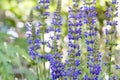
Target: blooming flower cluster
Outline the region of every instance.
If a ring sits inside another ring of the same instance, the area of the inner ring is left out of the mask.
[[[41,57],[38,52],[35,52],[39,49],[40,49],[41,46],[39,45],[45,45],[45,41],[42,41],[39,36],[40,36],[41,31],[40,30],[40,26],[44,26],[43,19],[45,20],[49,15],[49,12],[45,11],[41,11],[43,12],[39,12],[40,16],[41,19],[42,17],[42,21],[40,22],[36,25],[34,25],[32,21],[26,24],[27,31],[26,34],[28,39],[28,43],[31,44],[29,50],[30,56],[31,54],[32,59],[35,59],[35,56],[37,56]],[[38,6],[36,6],[36,10],[41,10],[39,11],[43,10],[47,10],[49,7],[50,1],[48,0],[40,0]],[[34,18],[32,16],[34,15],[30,15],[31,18]]]
[[[66,76],[70,77],[72,80],[76,80],[80,79],[78,78],[81,73],[83,73],[80,71],[82,70],[77,67],[80,66],[80,59],[76,58],[79,57],[81,53],[80,48],[79,40],[83,37],[81,36],[82,32],[82,20],[81,11],[79,11],[79,4],[78,6],[79,0],[73,0],[74,3],[72,7],[69,7],[69,11],[68,22],[68,41],[69,39],[68,48],[69,46],[68,51],[68,60],[66,60],[66,65],[68,66],[65,72],[66,72]]]
[[[26,26],[27,29],[26,36],[28,40],[29,46],[30,44],[29,49],[29,53],[31,56],[33,60],[34,60],[37,55],[39,58],[43,57],[39,55],[37,51],[39,48],[40,50],[40,45],[41,41],[38,37],[40,32],[39,27],[34,27],[36,26],[32,25],[32,23],[27,23]]]
[[[61,78],[63,75],[64,70],[64,66],[62,62],[61,61],[62,55],[59,50],[60,48],[59,44],[61,35],[61,31],[62,21],[62,17],[60,13],[61,9],[60,11],[61,5],[61,0],[58,0],[58,3],[57,8],[55,12],[53,14],[52,23],[51,21],[52,26],[45,31],[48,33],[52,33],[53,31],[53,35],[50,35],[50,40],[46,43],[48,43],[48,47],[51,48],[52,52],[53,55],[51,56],[53,56],[51,60],[50,61],[50,66],[52,71],[51,72],[52,80],[55,80]]]
[[[98,80],[99,78],[98,79],[99,74],[101,71],[101,64],[100,66],[101,58],[101,53],[97,50],[99,50],[97,44],[98,46],[97,35],[96,24],[95,26],[96,22],[96,16],[97,12],[94,10],[96,10],[95,6],[93,6],[88,3],[86,3],[84,7],[84,16],[83,14],[84,18],[84,23],[88,26],[88,30],[84,32],[84,35],[86,39],[85,40],[87,45],[88,57],[88,64],[87,62],[88,66],[88,67],[90,71],[91,76],[90,77],[86,75],[84,76],[84,80],[91,80],[89,79],[94,80]]]
[[[111,77],[115,77],[116,76],[112,76],[111,73],[113,73],[111,69],[112,62],[111,61],[112,58],[114,54],[113,53],[113,49],[116,45],[117,47],[117,43],[115,42],[117,37],[117,33],[116,26],[118,25],[118,21],[114,19],[116,18],[114,17],[118,17],[118,12],[117,11],[118,9],[117,4],[118,4],[117,0],[112,0],[112,3],[111,1],[109,5],[111,6],[107,6],[107,9],[105,15],[106,13],[106,18],[107,20],[106,25],[110,27],[109,29],[107,28],[105,29],[106,39],[106,50],[110,51],[109,52],[108,54],[109,60],[107,63],[109,64],[108,67],[109,74],[107,75],[109,75],[109,79],[111,80],[113,78]],[[120,67],[118,66],[117,66],[115,67]]]
[[[53,42],[52,46],[54,46],[52,48],[54,56],[54,57],[50,63],[51,63],[51,68],[52,72],[51,76],[52,74],[52,79],[55,80],[62,77],[64,75],[62,75],[64,67],[62,66],[64,66],[62,62],[61,61],[62,56],[61,58],[62,55],[59,51],[60,46],[58,44],[59,40],[60,42],[61,33],[62,19],[62,18],[59,11],[56,11],[53,16],[52,21],[52,23],[54,27],[54,36],[50,39],[54,40],[51,42]]]
[[[54,53],[56,54],[50,54],[44,55],[44,58],[48,60],[49,62],[50,60],[50,67],[52,71],[51,73],[52,79],[52,80],[56,80],[62,77],[63,77],[64,71],[64,64],[59,60],[62,58],[62,54],[58,53]]]
[[[45,49],[46,41],[44,40],[44,36],[45,28],[46,24],[45,21],[49,15],[49,12],[47,10],[49,7],[50,1],[48,0],[39,0],[38,6],[37,6],[34,8],[38,11],[40,20],[37,24],[36,26],[36,22],[35,22],[31,20],[31,22],[27,24],[26,23],[27,30],[26,34],[28,37],[27,36],[28,40],[29,44],[30,42],[29,53],[30,55],[35,62],[36,63],[38,63],[38,59],[44,58],[44,55],[42,54],[45,54]],[[36,64],[36,68],[37,74],[38,75],[39,75],[38,69],[39,71],[39,68]],[[30,16],[33,20],[33,15],[31,15]],[[38,77],[39,80],[39,76],[38,76]],[[41,50],[43,51],[40,51]]]
[[[45,10],[49,9],[50,1],[51,0],[39,0],[39,3],[37,7],[36,5],[36,10],[40,11],[39,14],[41,18],[45,18],[51,14],[47,11]],[[44,11],[43,12],[43,10],[44,10]],[[42,16],[41,17],[41,15],[42,15]]]
[[[102,58],[101,52],[99,49],[99,44],[98,37],[99,39],[98,32],[96,23],[97,19],[96,18],[97,14],[95,4],[96,4],[96,0],[93,0],[93,2],[87,2],[87,0],[82,0],[84,1],[84,5],[83,6],[79,6],[80,0],[73,0],[73,6],[71,7],[69,7],[68,14],[68,35],[67,33],[68,41],[68,54],[64,63],[62,61],[63,57],[63,53],[61,49],[61,36],[62,24],[61,5],[61,0],[58,0],[56,11],[53,14],[50,27],[47,27],[46,19],[48,18],[50,14],[47,10],[48,8],[49,10],[50,1],[48,0],[40,0],[38,5],[36,8],[39,12],[40,21],[37,25],[33,25],[33,23],[32,21],[26,24],[27,31],[26,33],[29,45],[29,53],[33,60],[37,59],[35,58],[37,57],[41,59],[42,58],[43,60],[43,58],[50,62],[50,64],[51,76],[52,80],[63,80],[61,79],[68,80],[101,80],[103,79],[99,76],[100,74],[102,69],[101,64],[101,56]],[[116,45],[115,41],[116,31],[116,27],[115,27],[118,23],[118,21],[113,19],[113,17],[118,16],[118,12],[114,12],[117,10],[117,7],[115,6],[118,2],[116,0],[112,0],[112,6],[107,7],[107,12],[105,13],[108,20],[107,21],[107,25],[111,25],[111,29],[106,29],[106,44],[110,51],[111,52],[114,45]],[[84,71],[83,67],[81,67],[82,62],[81,61],[81,56],[85,54],[82,51],[82,47],[81,43],[83,39],[85,41],[87,56],[88,57],[84,56],[87,58],[87,62],[83,64],[87,65],[87,67],[88,73],[82,71]],[[49,39],[47,42],[44,38],[45,38],[45,33],[50,34]],[[45,47],[49,47],[51,51],[48,53],[45,52]],[[108,79],[112,79],[116,80],[116,76],[113,77]],[[116,67],[116,69],[120,69],[120,68],[117,64]],[[108,54],[111,56],[112,53]],[[109,69],[110,71],[110,66]]]

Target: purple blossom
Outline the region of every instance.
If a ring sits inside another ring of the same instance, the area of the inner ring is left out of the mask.
[[[59,59],[63,58],[62,57],[62,55],[58,53],[54,53],[56,54],[47,54],[44,56],[46,60],[47,59],[49,62],[50,60],[50,67],[52,71],[51,73],[52,79],[53,80],[55,80],[63,76],[64,74],[64,65]]]
[[[90,80],[90,79],[86,74],[84,77],[84,80]]]
[[[117,64],[116,66],[116,70],[120,69],[120,68]]]
[[[74,55],[76,56],[80,56],[81,54],[80,50],[78,50],[78,52]]]
[[[80,60],[75,60],[75,65],[78,66],[80,65]]]
[[[106,17],[109,18],[111,17],[111,14],[108,12],[106,12]]]
[[[69,48],[68,51],[68,59],[66,63],[65,63],[67,67],[69,64],[69,67],[65,68],[65,76],[68,77],[69,77],[74,80],[78,80],[79,79],[78,76],[82,73],[80,68],[79,70],[78,67],[79,65],[80,67],[80,60],[75,57],[79,57],[81,53],[80,48],[80,47],[79,43],[77,43],[82,37],[82,28],[81,28],[83,24],[82,19],[82,12],[80,12],[80,11],[76,9],[77,10],[73,10],[73,8],[71,7],[69,7],[68,23],[68,38],[69,42],[68,44]],[[76,0],[72,1],[74,2],[73,6],[79,9],[78,6],[78,2],[79,0],[78,1]],[[76,20],[76,24],[75,22]]]
[[[84,8],[84,13],[86,13],[84,18],[84,23],[88,25],[89,29],[88,27],[89,30],[84,32],[85,40],[85,41],[87,45],[88,58],[88,62],[87,63],[89,71],[90,69],[90,74],[94,77],[90,77],[86,75],[84,76],[84,80],[98,80],[98,76],[101,71],[101,65],[99,65],[101,59],[101,55],[96,48],[97,47],[93,47],[96,45],[97,42],[96,41],[97,34],[96,29],[95,23],[96,25],[96,14],[97,16],[96,8],[95,7],[91,5],[88,7],[87,6],[87,2],[86,5]],[[99,56],[94,56],[97,55]],[[86,23],[85,21],[86,19]],[[99,60],[96,60],[97,59]]]
[[[58,12],[54,12],[54,14],[52,20],[52,24],[56,26],[62,26],[62,19],[61,14],[60,16]]]
[[[118,4],[117,0],[112,0],[112,4]]]

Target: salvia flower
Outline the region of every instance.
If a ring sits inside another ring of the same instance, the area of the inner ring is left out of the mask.
[[[90,3],[85,3],[84,12],[86,14],[82,15],[85,17],[83,17],[85,21],[84,22],[88,27],[89,30],[85,31],[84,34],[87,47],[88,57],[88,62],[87,62],[89,70],[90,70],[90,75],[91,73],[92,77],[90,77],[86,75],[84,76],[84,80],[98,80],[98,77],[101,71],[101,64],[100,66],[101,59],[101,55],[99,51],[97,50],[100,50],[96,48],[98,47],[94,45],[98,45],[96,37],[97,37],[96,24],[95,26],[96,22],[96,14],[97,16],[96,8]],[[87,19],[87,23],[86,21]]]
[[[63,63],[58,59],[61,59],[60,55],[61,57],[61,54],[59,53],[57,54],[55,54],[54,58],[51,58],[53,59],[49,62],[52,64],[50,64],[52,72],[51,71],[52,75],[51,73],[52,76],[52,79],[55,80],[61,78],[63,75],[64,70],[64,66]]]
[[[106,25],[111,27],[110,28],[110,29],[105,28],[107,29],[105,29],[106,37],[106,53],[109,49],[109,52],[107,57],[109,57],[109,59],[107,63],[109,64],[108,67],[108,72],[109,70],[108,75],[109,75],[109,79],[110,79],[114,77],[110,74],[113,73],[111,69],[111,63],[112,65],[111,59],[114,54],[113,53],[113,47],[115,47],[117,45],[116,40],[117,34],[116,36],[117,32],[116,27],[118,25],[118,21],[114,19],[116,18],[115,17],[119,16],[115,14],[118,14],[117,9],[117,4],[118,4],[117,0],[111,0],[113,1],[108,3],[110,3],[110,6],[107,6],[106,11],[106,19],[107,17]]]
[[[45,19],[49,16],[50,16],[50,12],[46,10],[50,9],[49,8],[50,2],[50,0],[39,0],[38,5],[34,8],[38,11],[40,12],[38,13],[40,18]]]
[[[79,65],[80,67],[80,60],[75,57],[79,57],[81,55],[80,46],[78,42],[82,37],[82,24],[83,26],[82,18],[81,14],[82,14],[80,10],[79,12],[79,4],[78,6],[79,0],[73,0],[73,7],[69,7],[69,11],[67,12],[69,12],[68,19],[68,41],[69,39],[68,48],[69,46],[68,53],[68,59],[65,65],[66,65],[65,72],[65,77],[69,77],[73,80],[77,80],[80,78],[78,78],[81,73],[82,73],[81,69],[78,68]]]
[[[26,26],[27,31],[26,34],[27,39],[30,46],[29,47],[29,54],[31,55],[32,59],[35,59],[37,51],[35,50],[40,49],[40,44],[41,42],[39,38],[38,37],[38,36],[40,32],[39,31],[39,27],[35,26],[31,23],[27,23]],[[40,57],[40,56],[39,55],[39,57]]]
[[[44,55],[44,58],[49,61],[50,61],[50,65],[51,71],[52,80],[56,80],[60,78],[64,75],[64,64],[59,60],[62,58],[62,54],[58,53],[53,53],[55,54],[48,54]]]
[[[47,29],[46,31],[48,34],[53,33],[53,35],[50,35],[49,39],[50,37],[50,39],[47,43],[47,44],[49,47],[50,48],[51,48],[52,52],[52,56],[49,60],[49,57],[47,57],[50,62],[51,73],[52,79],[53,80],[61,79],[63,77],[64,71],[64,65],[61,61],[62,55],[59,51],[60,45],[59,47],[58,42],[60,42],[61,34],[62,19],[61,13],[60,12],[61,2],[62,1],[58,0],[57,8],[55,12],[53,13],[52,22],[51,21],[52,26]]]
[[[86,74],[84,77],[84,80],[90,80],[90,79]]]
[[[39,19],[40,19],[37,25],[33,24],[34,21],[30,20],[30,22],[26,24],[26,28],[27,32],[26,33],[27,41],[29,45],[29,51],[28,51],[31,57],[34,61],[38,59],[35,58],[44,59],[50,62],[51,78],[53,80],[63,80],[61,79],[68,80],[103,80],[100,75],[102,69],[101,65],[102,59],[102,54],[100,51],[99,46],[99,39],[97,27],[96,23],[97,19],[96,18],[97,14],[95,4],[96,4],[96,0],[83,0],[84,4],[83,7],[79,5],[80,0],[73,0],[73,4],[72,7],[69,7],[68,16],[68,35],[67,33],[68,41],[68,50],[67,52],[68,54],[64,63],[62,62],[63,56],[62,50],[63,50],[61,45],[62,43],[61,35],[62,27],[62,21],[63,21],[61,13],[61,0],[58,0],[56,11],[52,14],[51,24],[48,28],[46,20],[50,15],[50,12],[48,11],[50,4],[50,0],[39,0],[38,4],[39,5],[34,8],[38,11],[39,15]],[[106,25],[108,26],[112,26],[108,29],[107,27],[105,30],[105,38],[106,36],[105,45],[105,50],[109,50],[108,58],[108,62],[105,62],[104,65],[108,66],[108,70],[109,80],[117,80],[117,76],[113,74],[112,76],[111,73],[112,73],[111,66],[112,62],[111,62],[113,54],[113,47],[117,46],[116,41],[117,33],[116,26],[118,25],[118,21],[114,19],[116,18],[114,17],[118,17],[118,11],[117,13],[118,8],[116,5],[118,4],[117,0],[112,0],[112,2],[108,4],[107,9],[105,13],[106,17]],[[80,43],[83,42],[83,38],[87,46],[83,49],[86,49],[87,53],[87,57],[85,56],[87,61],[84,63],[87,65],[86,67],[88,71],[86,72],[81,65],[82,64],[83,64],[81,55],[83,56],[85,54],[80,54],[82,53],[82,46],[85,45]],[[50,48],[50,52],[45,51],[46,46]],[[120,69],[119,65],[115,65],[116,70]],[[30,17],[33,18],[33,16]],[[50,36],[45,36],[48,35]],[[45,72],[45,67],[44,70]],[[39,76],[39,71],[38,74]]]

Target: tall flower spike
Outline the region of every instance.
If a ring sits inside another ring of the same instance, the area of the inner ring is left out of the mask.
[[[29,35],[28,40],[28,41],[30,44],[29,53],[34,61],[37,63],[36,66],[37,79],[39,79],[39,73],[38,71],[40,70],[41,72],[42,70],[44,74],[46,70],[45,67],[45,62],[43,62],[44,66],[43,64],[44,68],[44,70],[41,69],[41,71],[40,69],[38,66],[39,66],[38,64],[38,60],[39,59],[44,58],[44,55],[42,54],[45,54],[45,46],[46,42],[44,38],[45,31],[47,24],[46,25],[45,21],[49,15],[49,12],[46,10],[50,7],[49,6],[50,1],[48,0],[39,0],[38,6],[35,8],[38,12],[39,14],[40,23],[39,21],[36,25],[36,21],[34,25],[33,22],[35,21],[31,20],[30,19],[30,23],[26,24],[31,26],[25,26],[27,27],[29,31],[28,30],[27,35]],[[46,78],[46,77],[45,73],[44,76],[40,78],[41,79]],[[33,15],[30,15],[30,18],[33,18]],[[38,57],[38,59],[37,60],[36,58]],[[40,51],[41,48],[41,53]],[[30,34],[28,34],[29,32]]]
[[[43,41],[41,41],[39,36],[41,35],[39,35],[40,31],[40,26],[45,25],[41,23],[44,23],[42,22],[40,22],[36,25],[33,24],[33,10],[31,10],[30,14],[30,18],[28,23],[26,25],[27,33],[26,31],[26,36],[28,40],[29,45],[30,43],[29,52],[30,56],[31,54],[32,59],[35,59],[36,56],[40,57],[38,58],[42,58],[42,57],[37,51],[39,48],[40,50],[40,45],[46,43]],[[39,5],[35,8],[40,11],[39,14],[43,15],[39,17],[43,19],[40,21],[43,21],[44,18],[44,20],[49,16],[49,12],[46,12],[46,11],[42,13],[41,12],[42,8],[43,10],[48,8],[46,8],[46,6],[49,7],[49,5],[50,1],[48,0],[40,0],[39,3]]]
[[[69,39],[68,48],[68,60],[66,60],[66,70],[65,68],[66,76],[65,74],[67,80],[67,77],[69,77],[68,80],[70,79],[74,80],[78,80],[80,78],[78,78],[81,73],[81,69],[77,67],[80,66],[80,60],[77,58],[79,57],[81,53],[80,49],[79,40],[83,37],[81,36],[82,32],[82,24],[81,11],[79,11],[79,4],[80,0],[73,0],[73,6],[71,7],[69,7],[69,11],[67,12],[69,12],[68,19],[68,41]]]
[[[40,18],[41,21],[36,25],[33,25],[33,19],[32,21],[33,17],[33,10],[31,10],[30,17],[29,22],[30,20],[30,22],[26,24],[27,32],[26,33],[28,41],[29,45],[30,44],[29,50],[30,56],[31,54],[32,59],[36,59],[35,58],[37,55],[40,59],[42,56],[37,52],[38,48],[39,50],[41,46],[39,45],[43,44],[44,46],[45,41],[42,41],[39,36],[41,36],[38,34],[42,31],[40,31],[40,26],[44,26],[45,24],[44,25],[44,20],[49,16],[49,12],[46,11],[46,9],[48,9],[50,1],[48,0],[39,0],[39,3],[37,7],[36,6],[36,10],[40,11],[39,12],[40,15],[41,13]],[[42,11],[43,10],[45,11]],[[43,34],[44,36],[44,33]]]
[[[108,66],[108,71],[109,79],[113,77],[115,77],[110,74],[113,73],[111,69],[112,64],[111,60],[114,55],[113,50],[114,52],[113,48],[116,46],[117,46],[116,40],[117,36],[117,32],[116,27],[118,25],[118,21],[114,19],[116,18],[114,17],[118,17],[117,13],[118,15],[117,8],[117,4],[118,4],[117,0],[112,0],[112,2],[109,2],[109,6],[107,6],[107,9],[105,15],[106,13],[107,22],[106,20],[106,25],[112,27],[109,29],[106,28],[105,30],[106,36],[106,45],[105,49],[106,47],[105,51],[108,52],[109,52],[108,55],[109,60],[107,60],[108,62],[106,63],[110,64]]]
[[[47,29],[48,33],[54,32],[52,33],[54,34],[50,36],[50,41],[48,43],[48,47],[51,48],[53,57],[50,61],[50,65],[51,71],[52,80],[62,79],[61,78],[63,77],[64,67],[63,63],[61,61],[62,55],[60,50],[61,48],[60,47],[62,46],[58,45],[58,42],[60,42],[61,32],[62,21],[62,17],[60,11],[61,13],[61,0],[58,0],[57,5],[56,11],[53,13],[53,16],[51,24],[52,24],[52,27],[50,27]],[[52,42],[52,44],[49,43]]]
[[[88,80],[88,79],[92,80],[96,80],[100,79],[98,77],[101,71],[101,64],[100,66],[101,60],[101,53],[99,51],[97,38],[97,34],[96,25],[95,26],[96,22],[96,16],[97,12],[94,10],[96,10],[94,5],[93,7],[93,4],[89,3],[85,3],[84,12],[84,16],[83,14],[84,19],[84,23],[89,27],[86,27],[90,30],[85,31],[84,35],[86,39],[85,40],[87,45],[88,59],[88,64],[87,62],[88,66],[88,67],[90,71],[91,76],[87,76],[87,75],[84,76],[84,80]]]
[[[28,40],[29,48],[29,53],[31,57],[33,60],[37,57],[42,58],[42,56],[38,54],[37,50],[40,49],[40,42],[41,42],[39,38],[38,37],[38,36],[40,32],[39,31],[39,27],[38,27],[34,25],[33,25],[32,21],[33,17],[32,11],[31,10],[30,19],[30,23],[29,21],[26,25],[27,33],[26,31],[26,36]]]
[[[44,38],[45,35],[47,24],[45,21],[49,16],[50,14],[47,10],[49,9],[50,1],[51,0],[39,0],[37,7],[36,5],[36,10],[37,10],[39,14],[40,22],[38,22],[38,26],[42,28],[39,29],[40,33],[41,33],[39,37],[40,37],[41,41],[41,45],[40,45],[42,49],[42,54],[45,54],[45,45],[47,44],[47,40],[46,42]]]

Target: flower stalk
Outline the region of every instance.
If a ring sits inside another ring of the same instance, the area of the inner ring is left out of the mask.
[[[101,60],[101,52],[100,54],[98,46],[99,44],[97,38],[97,33],[98,35],[96,25],[96,16],[97,12],[94,10],[96,10],[95,6],[91,6],[95,4],[95,0],[92,2],[87,3],[89,2],[85,2],[84,13],[85,11],[84,16],[84,23],[87,24],[88,28],[87,32],[86,30],[84,34],[86,38],[85,40],[87,45],[88,59],[88,64],[87,62],[90,73],[90,76],[89,76],[86,74],[84,78],[84,80],[90,79],[94,80],[98,80],[100,78],[98,77],[101,71],[101,64],[100,66]]]
[[[118,25],[118,21],[114,19],[114,18],[118,16],[117,8],[116,5],[118,4],[117,0],[112,0],[112,2],[110,2],[109,7],[108,5],[105,15],[106,13],[107,22],[107,26],[110,26],[112,28],[108,29],[106,28],[105,32],[106,34],[106,51],[109,51],[108,55],[109,57],[108,67],[108,71],[109,79],[111,78],[113,73],[111,69],[112,63],[113,63],[112,58],[114,55],[114,47],[117,46],[116,39],[116,33],[117,35],[116,26]]]

